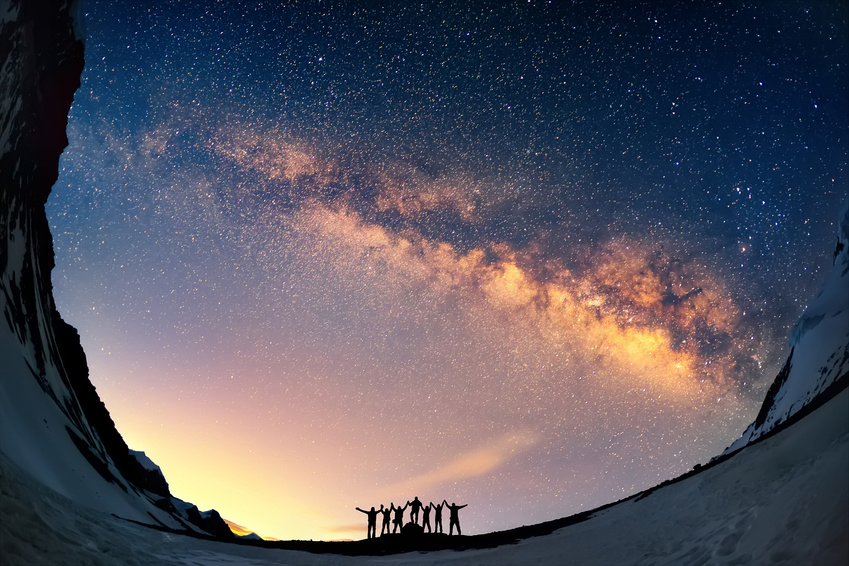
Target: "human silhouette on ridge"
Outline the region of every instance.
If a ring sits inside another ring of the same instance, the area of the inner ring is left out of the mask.
[[[376,510],[372,505],[370,511],[366,511],[358,507],[355,509],[367,515],[368,519],[367,534],[367,539],[376,538],[376,520],[378,513],[383,512],[383,506],[381,503],[380,511]]]
[[[391,509],[394,509],[395,516],[393,522],[393,528],[392,532],[393,534],[402,529],[403,525],[403,515],[404,511],[407,507],[406,503],[403,507],[395,507],[393,502]]]
[[[382,537],[385,531],[386,534],[390,534],[390,523],[392,512],[390,508],[385,508],[381,504],[381,510],[383,517],[382,524],[381,535]]]
[[[433,505],[432,502],[422,508],[423,512],[422,531],[423,533],[426,526],[427,532],[430,533],[432,532],[431,528],[430,519],[430,514]]]
[[[444,507],[443,503],[438,503],[440,504],[434,506],[435,513],[434,532],[443,533],[442,516],[443,507]],[[430,504],[433,505],[432,501]]]
[[[461,505],[457,505],[453,503],[449,504],[444,499],[443,503],[445,503],[448,508],[450,512],[449,525],[449,535],[453,534],[453,528],[456,524],[458,535],[461,535],[461,531],[459,521],[459,510],[467,506],[467,504]]]
[[[410,507],[411,511],[410,518],[412,522],[418,525],[419,512],[423,505],[416,495],[413,501],[407,503]]]

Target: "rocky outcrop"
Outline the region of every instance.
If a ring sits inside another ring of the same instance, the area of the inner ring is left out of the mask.
[[[56,454],[58,442],[73,446],[103,481],[117,487],[118,497],[103,497],[100,507],[108,509],[112,500],[121,504],[111,512],[121,515],[136,507],[140,516],[154,517],[157,524],[175,527],[186,526],[186,519],[199,531],[224,537],[232,534],[215,511],[172,514],[170,520],[154,502],[172,498],[163,476],[146,469],[131,453],[90,380],[86,359],[77,331],[60,317],[52,296],[51,272],[54,266],[53,244],[44,205],[58,176],[59,157],[68,143],[66,132],[68,113],[84,67],[84,43],[77,33],[80,24],[74,18],[78,2],[38,0],[14,1],[0,1],[0,207],[0,303],[6,328],[0,329],[3,362],[0,366],[0,400],[14,404],[16,394],[29,389],[28,379],[41,389],[45,402],[55,406],[39,412],[39,420],[25,410],[19,413],[31,421],[15,422],[7,410],[1,425],[6,428],[0,449],[24,468],[48,478],[56,474],[44,468],[62,461]],[[53,446],[40,445],[37,434],[25,441],[16,438],[14,428],[50,427],[53,419],[68,435],[52,432]],[[87,476],[75,485],[91,485],[90,470],[62,469],[60,482],[68,495],[74,496],[74,473]],[[82,500],[107,490],[94,489],[80,490]],[[30,407],[42,406],[30,396]]]
[[[59,342],[53,325],[61,319],[53,302],[50,274],[54,266],[53,247],[44,208],[44,204],[57,177],[59,156],[68,143],[65,133],[68,112],[83,69],[83,44],[73,33],[74,26],[67,5],[42,6],[36,1],[7,5],[0,24],[0,58],[3,62],[0,71],[0,192],[0,282],[5,320],[25,352],[27,365],[44,392],[56,402],[82,435],[93,442],[93,431],[83,423],[82,409],[71,382],[81,368],[77,364],[85,357],[78,343]]]
[[[790,353],[783,367],[768,390],[761,408],[755,420],[738,439],[724,453],[733,452],[803,416],[849,386],[849,248],[845,245],[849,238],[849,201],[839,215],[837,245],[834,253],[833,267],[819,291],[795,325],[790,336]]]

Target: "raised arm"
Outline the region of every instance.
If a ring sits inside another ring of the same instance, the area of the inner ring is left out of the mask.
[[[469,505],[467,504],[462,505],[456,506],[456,507],[458,510],[463,508]]]
[[[360,511],[360,512],[368,514],[368,511],[363,510],[358,507],[356,507],[356,510]]]

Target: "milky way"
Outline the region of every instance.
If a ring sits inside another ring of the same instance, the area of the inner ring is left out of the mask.
[[[847,8],[840,2],[663,7],[630,3],[500,3],[487,7],[427,3],[386,9],[349,3],[331,8],[244,3],[237,8],[200,3],[132,8],[88,3],[86,69],[72,112],[60,180],[49,204],[58,258],[54,281],[60,312],[80,330],[96,386],[129,444],[161,465],[174,493],[268,536],[283,538],[360,538],[366,531],[357,507],[419,499],[470,504],[461,514],[465,533],[485,532],[555,518],[623,497],[681,473],[723,450],[753,418],[766,389],[787,355],[786,336],[831,263],[836,211],[847,196]]]

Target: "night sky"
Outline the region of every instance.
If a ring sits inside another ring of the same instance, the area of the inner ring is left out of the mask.
[[[765,392],[788,353],[788,332],[831,266],[838,210],[847,198],[849,23],[846,2],[575,2],[317,3],[118,2],[86,2],[86,69],[71,114],[60,178],[48,205],[56,247],[55,292],[60,313],[81,332],[94,383],[130,447],[143,450],[162,467],[173,493],[271,538],[365,538],[365,517],[354,509],[419,499],[469,504],[459,515],[466,535],[549,520],[610,502],[673,477],[723,451],[755,417]]]

